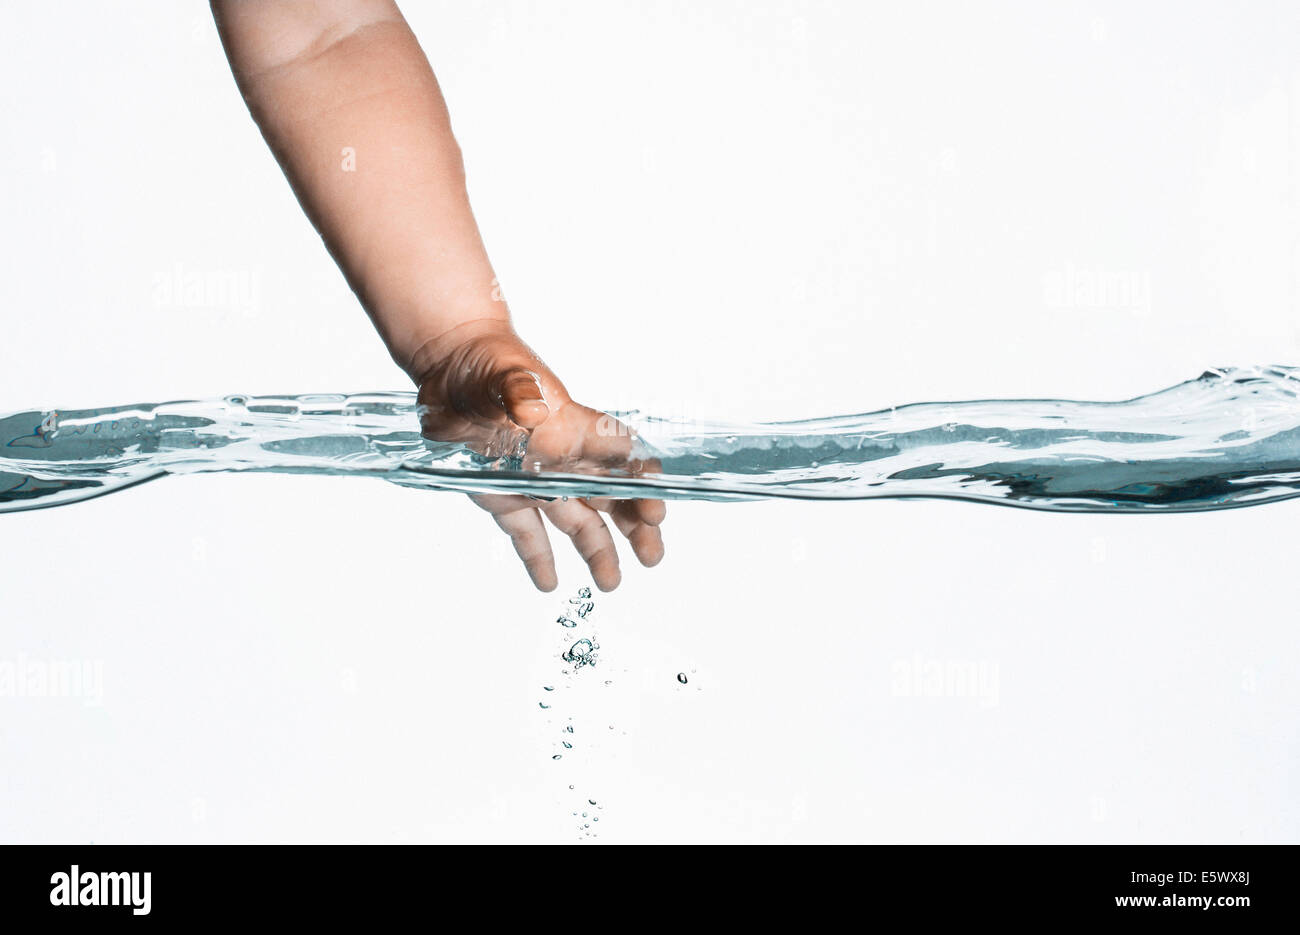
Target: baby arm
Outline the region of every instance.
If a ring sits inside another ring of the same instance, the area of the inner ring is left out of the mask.
[[[305,211],[399,365],[418,386],[426,435],[485,447],[512,431],[528,431],[536,465],[570,466],[592,459],[608,461],[613,440],[598,437],[599,413],[572,402],[560,381],[515,333],[469,204],[463,163],[438,83],[415,37],[392,0],[213,0],[214,16],[240,92]],[[614,543],[600,511],[608,512],[643,564],[654,565],[662,558],[662,501],[559,500],[543,505],[522,496],[475,497],[511,537],[535,584],[546,591],[556,587],[554,563],[542,516],[572,538],[602,590],[616,586],[620,577]]]

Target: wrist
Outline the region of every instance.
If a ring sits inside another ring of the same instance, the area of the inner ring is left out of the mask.
[[[508,313],[503,306],[500,312],[460,321],[447,327],[434,327],[422,333],[409,344],[413,348],[407,353],[395,352],[393,357],[417,386],[453,352],[467,342],[488,336],[503,335],[515,335]]]

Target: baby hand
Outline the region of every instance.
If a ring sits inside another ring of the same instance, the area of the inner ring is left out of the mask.
[[[640,473],[657,467],[632,460],[632,433],[609,416],[574,402],[558,379],[504,321],[485,320],[466,323],[422,348],[415,364],[423,435],[436,441],[457,441],[488,456],[501,456],[517,449],[526,435],[525,469],[581,473]],[[612,590],[620,582],[619,560],[612,535],[600,513],[607,513],[645,567],[656,565],[665,554],[659,525],[667,513],[663,501],[646,499],[570,498],[546,502],[522,495],[482,494],[470,498],[492,515],[500,528],[509,535],[534,584],[542,591],[553,591],[558,584],[551,547],[542,516],[571,539],[602,591]]]

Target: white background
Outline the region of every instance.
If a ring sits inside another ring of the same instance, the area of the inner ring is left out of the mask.
[[[1300,642],[1296,638],[1297,503],[1215,514],[1144,517],[1062,516],[948,503],[672,505],[665,563],[649,572],[627,563],[622,588],[596,600],[601,663],[569,680],[560,675],[558,605],[588,580],[566,552],[557,595],[537,595],[488,518],[462,499],[347,478],[180,477],[82,505],[0,517],[0,658],[102,664],[103,699],[0,697],[0,841],[577,841],[577,805],[599,800],[599,841],[1296,841]],[[584,402],[682,415],[772,419],[861,411],[912,401],[997,396],[1132,397],[1227,363],[1300,363],[1300,10],[1294,3],[410,3],[405,11],[441,79],[464,151],[477,215],[521,331]],[[405,385],[296,204],[237,95],[204,3],[5,3],[0,38],[1,410],[102,405],[240,393],[391,390]],[[975,664],[997,680],[982,694],[909,695],[911,666]],[[167,286],[187,279],[239,287],[196,300]],[[570,717],[575,750],[551,760]]]

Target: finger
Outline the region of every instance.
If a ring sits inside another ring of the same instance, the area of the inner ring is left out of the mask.
[[[587,564],[597,586],[601,591],[610,591],[616,587],[621,579],[617,554],[610,531],[598,513],[580,500],[571,499],[552,502],[541,507],[542,512],[562,532],[571,538],[578,552]]]
[[[639,516],[637,501],[619,501],[614,507],[610,514],[615,524],[628,540],[639,562],[646,567],[654,567],[664,558],[664,547],[661,530],[657,526],[645,524]]]
[[[505,372],[499,379],[497,391],[502,407],[511,420],[523,428],[532,429],[544,423],[550,414],[550,410],[543,393],[538,375],[529,370],[514,369]]]
[[[632,508],[639,519],[650,526],[659,526],[666,517],[666,505],[663,500],[645,499],[629,501]]]
[[[594,509],[608,513],[616,526],[629,542],[637,558],[644,567],[652,567],[658,564],[664,556],[662,533],[655,525],[647,525],[640,515],[640,502],[631,500],[615,500],[611,498],[588,498],[586,502]]]
[[[621,533],[628,539],[638,560],[646,567],[652,567],[660,562],[664,555],[663,535],[656,527],[665,516],[662,501],[618,500],[610,498],[587,498],[588,505],[597,510],[608,513]],[[647,504],[658,505],[659,509],[655,516],[656,522],[652,524],[645,523],[644,514]]]
[[[534,505],[528,497],[515,494],[469,494],[469,500],[482,509],[494,515],[502,514],[530,508]]]
[[[554,591],[558,584],[552,548],[538,509],[530,507],[513,509],[503,512],[494,512],[491,506],[485,506],[481,501],[494,499],[489,497],[477,497],[475,502],[492,512],[495,522],[509,536],[533,583],[542,592]],[[510,499],[502,496],[500,500]]]

